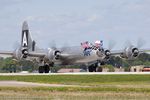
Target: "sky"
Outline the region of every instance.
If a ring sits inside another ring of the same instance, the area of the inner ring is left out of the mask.
[[[150,12],[149,14],[150,8],[150,0],[0,0],[0,50],[12,50],[16,48],[21,39],[21,30],[23,21],[27,21],[29,25],[30,31],[32,37],[36,42],[37,46],[43,48],[48,48],[53,41],[59,47],[66,45],[71,46],[80,46],[80,43],[84,41],[88,41],[93,43],[97,40],[104,40],[104,47],[109,47],[109,44],[115,44],[114,49],[123,49],[129,42],[137,46],[137,41],[140,39],[144,43],[143,48],[149,48],[150,44],[149,40],[150,34]]]

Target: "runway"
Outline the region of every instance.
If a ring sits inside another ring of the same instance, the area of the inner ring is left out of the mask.
[[[14,76],[12,75],[17,76],[21,76],[36,75],[129,75],[132,74],[130,75],[134,74],[132,75],[137,74],[142,74],[140,75],[144,74],[142,75],[146,74],[150,74],[150,72],[80,72],[78,73],[0,73],[0,76]]]

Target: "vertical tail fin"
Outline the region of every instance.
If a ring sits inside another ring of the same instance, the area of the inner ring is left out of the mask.
[[[27,57],[28,53],[29,50],[32,49],[32,43],[33,45],[32,41],[33,42],[30,35],[28,25],[26,21],[24,21],[22,26],[22,30],[21,43],[21,48],[23,56],[25,59]]]
[[[21,44],[22,48],[28,48],[29,38],[28,39],[29,35],[29,32],[28,25],[26,21],[24,21],[22,27],[22,33]]]
[[[32,40],[29,32],[29,28],[27,23],[28,22],[24,21],[22,27],[22,32],[21,43],[21,47],[24,49],[31,49],[32,47]]]

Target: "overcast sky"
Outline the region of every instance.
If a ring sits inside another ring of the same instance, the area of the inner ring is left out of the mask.
[[[150,44],[149,42],[150,32],[150,0],[0,0],[0,50],[13,50],[16,46],[18,41],[20,42],[22,23],[25,19],[28,22],[33,39],[35,39],[39,47],[46,48],[49,46],[50,42],[55,41],[58,46],[62,46],[65,44],[72,46],[73,45],[79,45],[83,41],[88,41],[93,42],[97,40],[103,40],[105,47],[108,47],[109,42],[114,41],[117,43],[114,49],[120,49],[125,46],[125,42],[130,40],[133,44],[137,45],[137,40],[140,39],[144,40],[145,42],[144,48],[149,48]]]

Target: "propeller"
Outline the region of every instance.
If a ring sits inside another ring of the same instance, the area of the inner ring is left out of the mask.
[[[124,55],[128,58],[130,59],[131,57],[131,60],[133,56],[134,58],[138,56],[139,54],[139,48],[140,48],[144,45],[145,41],[143,39],[139,38],[136,45],[133,45],[130,40],[126,41],[125,43],[125,47],[124,51],[125,49],[124,53],[125,51]]]
[[[13,50],[14,48],[15,50],[21,47],[20,43],[16,41],[13,46]]]
[[[49,43],[49,47],[54,50],[58,49],[56,47],[56,43],[54,39],[53,41]]]
[[[57,47],[55,40],[53,40],[53,41],[49,43],[50,50],[51,49],[54,51],[55,59],[59,59],[61,56],[61,60],[64,53],[65,52],[69,50],[68,44],[67,43],[63,44],[65,45],[60,48]]]
[[[110,40],[108,44],[108,49],[111,50],[115,47],[116,43],[114,40]]]
[[[144,46],[145,44],[145,40],[144,40],[141,38],[140,37],[137,41],[137,44],[135,46],[138,48],[140,48]],[[130,40],[129,40],[125,42],[125,49],[127,47],[134,46],[131,42]]]
[[[140,38],[139,38],[137,42],[137,47],[140,48],[144,46],[146,42],[145,41],[144,39]]]
[[[68,42],[64,43],[64,45],[60,48],[61,52],[66,52],[70,50],[70,47],[68,43],[66,43]]]
[[[65,52],[69,50],[69,44],[68,43],[64,43],[64,45],[62,47],[58,48],[54,39],[53,41],[49,43],[49,47],[54,50],[60,50],[60,52]]]
[[[125,43],[125,48],[132,46],[132,44],[130,40],[127,40]]]

